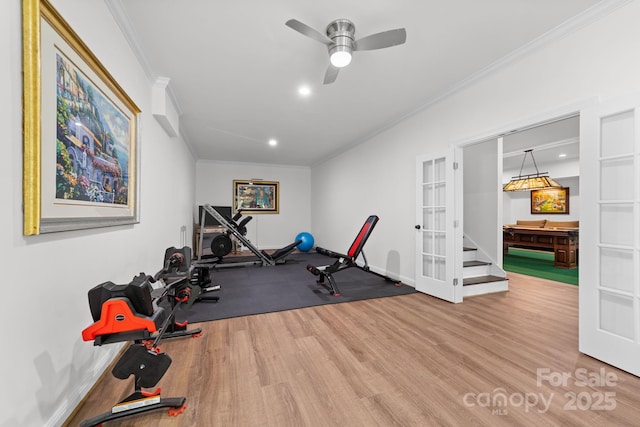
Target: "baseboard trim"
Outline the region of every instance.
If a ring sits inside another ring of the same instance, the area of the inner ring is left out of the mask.
[[[104,377],[110,373],[112,367],[127,347],[123,342],[121,346],[114,346],[106,351],[101,356],[98,361],[89,372],[84,383],[74,387],[73,391],[59,407],[45,425],[48,427],[55,427],[59,426],[66,427],[70,427],[70,421],[82,407],[91,393]]]

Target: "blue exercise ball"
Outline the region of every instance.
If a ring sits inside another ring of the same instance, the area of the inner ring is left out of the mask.
[[[307,252],[313,248],[314,244],[314,239],[313,235],[307,232],[301,232],[295,237],[295,241],[302,241],[297,245],[298,250],[302,251],[303,252]]]

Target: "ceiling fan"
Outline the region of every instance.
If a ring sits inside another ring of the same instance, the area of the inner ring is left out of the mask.
[[[330,63],[325,73],[323,84],[333,83],[336,79],[340,68],[347,66],[351,61],[351,55],[353,51],[373,50],[395,46],[405,43],[406,39],[406,32],[404,28],[385,31],[367,36],[358,40],[355,39],[355,25],[350,21],[346,19],[338,19],[331,22],[326,29],[326,36],[307,25],[295,19],[289,19],[285,25],[302,34],[326,45],[330,56]]]

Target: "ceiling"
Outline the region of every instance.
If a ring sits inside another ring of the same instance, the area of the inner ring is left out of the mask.
[[[309,166],[334,156],[358,144],[427,106],[533,41],[597,4],[598,0],[403,0],[327,0],[323,1],[293,0],[223,2],[212,0],[105,0],[151,79],[169,78],[169,90],[180,116],[180,132],[198,159],[269,164]],[[405,44],[381,50],[355,52],[352,63],[341,70],[335,83],[322,85],[329,58],[325,46],[284,26],[292,17],[323,33],[330,21],[344,17],[354,22],[356,39],[385,30],[405,28],[408,36]],[[297,93],[299,85],[308,85],[312,93],[304,98]],[[272,137],[279,142],[274,148],[266,143]]]
[[[575,116],[510,134],[504,136],[503,149],[503,171],[518,171],[523,168],[522,174],[529,174],[535,172],[533,161],[529,154],[523,165],[525,155],[523,151],[531,149],[540,173],[547,172],[550,164],[579,160],[579,116]]]

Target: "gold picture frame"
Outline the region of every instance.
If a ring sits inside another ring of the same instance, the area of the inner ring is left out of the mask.
[[[530,201],[531,199],[531,214],[569,214],[570,200],[568,187],[560,187],[556,188],[552,188],[535,190],[531,190]]]
[[[240,210],[244,213],[263,214],[279,214],[279,182],[273,181],[247,180],[233,180],[233,209],[235,213]]]
[[[23,0],[23,175],[24,235],[36,235],[44,233],[139,223],[138,136],[138,118],[140,110],[70,26],[47,0]]]

